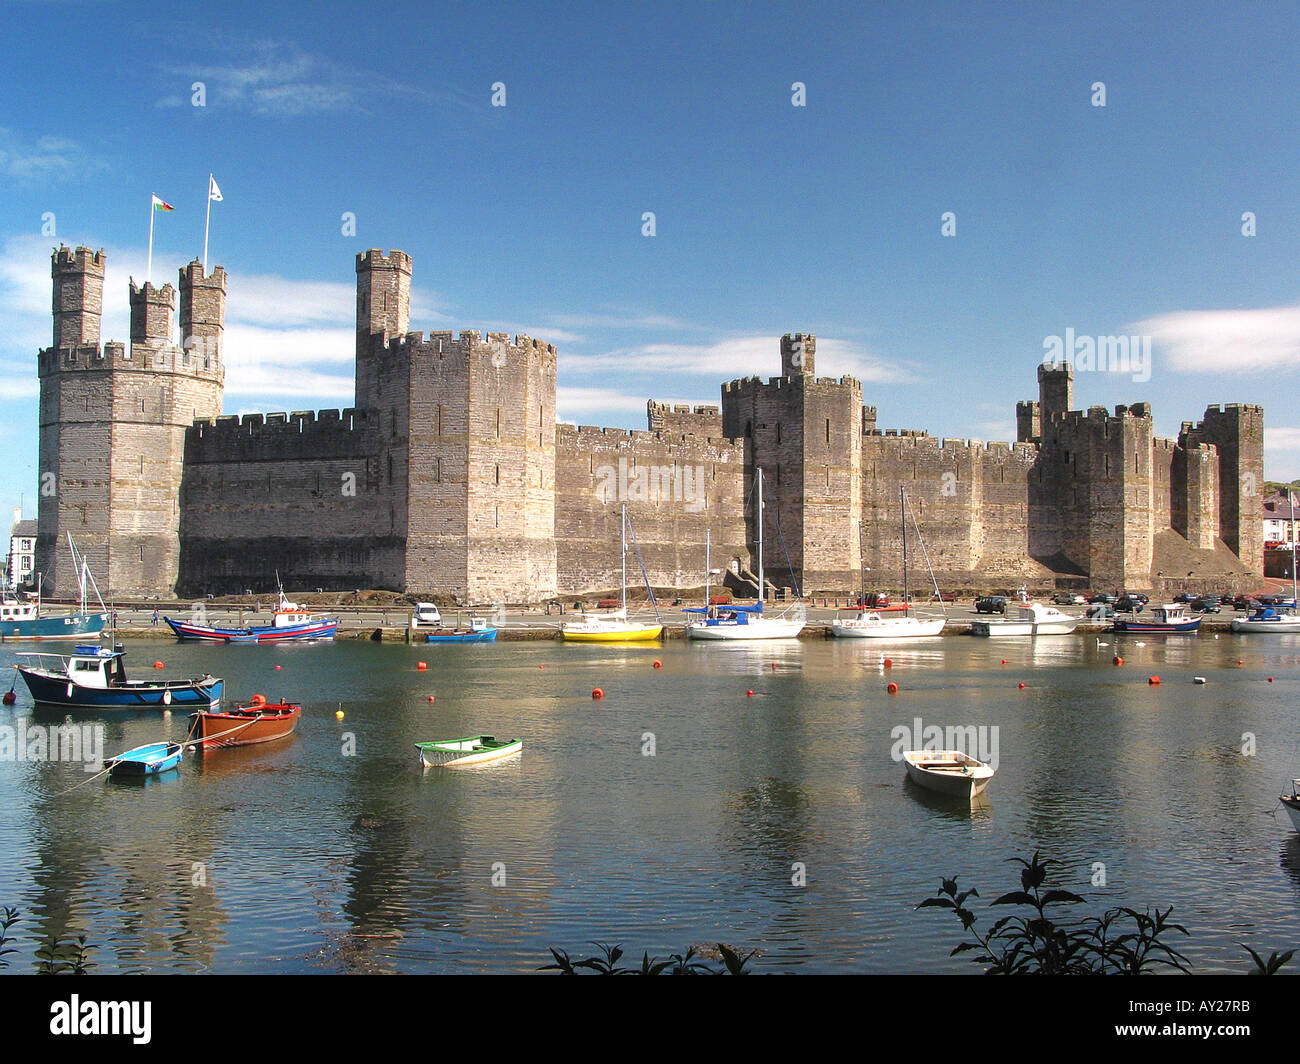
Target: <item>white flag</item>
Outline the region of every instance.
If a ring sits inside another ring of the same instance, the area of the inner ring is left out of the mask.
[[[210,177],[209,199],[218,202],[224,200],[220,190],[212,176]]]

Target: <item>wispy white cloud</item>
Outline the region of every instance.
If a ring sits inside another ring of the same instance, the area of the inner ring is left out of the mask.
[[[1241,310],[1177,311],[1149,318],[1129,327],[1129,331],[1150,335],[1156,350],[1170,368],[1192,373],[1242,374],[1300,367],[1300,306]]]
[[[169,76],[185,80],[185,96],[171,91],[157,101],[159,107],[184,106],[190,102],[191,85],[195,81],[204,83],[205,107],[223,106],[268,116],[291,117],[315,112],[357,108],[355,88],[332,66],[291,45],[259,40],[238,45],[239,61],[165,67],[164,72]]]
[[[605,387],[562,386],[557,386],[557,420],[567,422],[600,423],[612,413],[636,413],[645,414],[649,397],[641,394]],[[676,405],[717,403],[716,396],[713,400],[697,398],[690,399],[682,398],[656,400]]]
[[[92,159],[76,142],[63,137],[48,135],[39,137],[33,141],[25,141],[8,128],[0,128],[0,175],[19,182],[44,182],[84,173],[89,169],[97,169],[101,164]]]
[[[742,336],[704,344],[656,343],[611,350],[594,354],[568,354],[565,361],[566,373],[603,373],[614,371],[663,375],[668,374],[703,377],[714,382],[748,376],[771,377],[780,373],[780,344],[770,336]],[[865,383],[908,382],[917,378],[903,365],[886,360],[855,342],[817,337],[816,368],[820,376],[850,375]]]

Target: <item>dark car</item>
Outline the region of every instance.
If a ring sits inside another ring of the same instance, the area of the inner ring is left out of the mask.
[[[1172,603],[1190,603],[1195,600],[1196,597],[1186,592],[1181,592],[1173,596]],[[1202,596],[1203,598],[1208,596]]]
[[[1244,595],[1237,595],[1232,601],[1232,605],[1235,610],[1252,610],[1256,605],[1255,601],[1248,596]]]
[[[888,595],[884,593],[869,593],[858,597],[857,606],[864,608],[883,608],[890,605],[890,600]]]
[[[1088,598],[1088,603],[1093,604],[1114,605],[1116,602],[1116,597],[1107,593],[1097,593]]]
[[[1221,606],[1216,596],[1215,597],[1199,598],[1193,601],[1190,605],[1191,611],[1201,613],[1217,613],[1221,612]]]
[[[975,599],[975,606],[976,612],[983,613],[1006,613],[1007,605],[1007,598],[1000,596],[986,596]]]
[[[1115,611],[1122,613],[1140,613],[1145,606],[1140,597],[1132,597],[1125,595],[1115,603]]]

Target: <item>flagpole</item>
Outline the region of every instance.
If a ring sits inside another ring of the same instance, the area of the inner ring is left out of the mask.
[[[212,195],[213,173],[209,174],[209,183],[207,191],[207,208],[205,218],[205,228],[203,262],[203,272],[206,277],[207,272],[208,252],[208,242],[211,204],[212,200]]]
[[[147,271],[146,284],[151,284],[151,279],[152,248],[154,231],[154,217],[156,210],[154,203],[154,197],[151,193],[149,241],[147,263]]]

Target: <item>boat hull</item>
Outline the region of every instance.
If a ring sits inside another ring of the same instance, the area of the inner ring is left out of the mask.
[[[806,625],[805,621],[765,617],[752,614],[743,614],[741,619],[712,619],[702,622],[687,621],[685,632],[687,639],[707,641],[744,641],[797,638]]]
[[[959,752],[951,751],[912,751],[904,753],[904,761],[908,777],[919,786],[936,793],[956,798],[972,799],[984,792],[995,773],[993,769]]]
[[[286,738],[294,732],[301,715],[301,705],[280,703],[243,707],[225,712],[202,711],[191,715],[190,739],[198,742],[199,748],[205,750],[260,744]]]
[[[65,677],[46,675],[39,671],[19,666],[18,671],[25,681],[34,700],[38,703],[78,709],[128,710],[133,709],[165,709],[185,707],[216,708],[220,704],[223,680],[149,682],[135,681],[105,689],[79,686]]]
[[[1197,617],[1186,621],[1176,622],[1135,621],[1118,619],[1114,623],[1114,631],[1119,632],[1150,634],[1162,634],[1195,633],[1199,632],[1202,618]]]
[[[224,628],[193,624],[164,617],[165,621],[180,641],[206,641],[228,643],[270,643],[300,640],[314,640],[333,639],[338,625],[337,619],[324,619],[300,624],[279,626],[252,626],[241,628]]]
[[[1295,831],[1300,832],[1300,798],[1292,795],[1290,796],[1283,796],[1280,800],[1287,812]]]
[[[129,750],[114,758],[105,759],[104,767],[115,777],[140,777],[158,774],[178,768],[183,756],[183,748],[181,744],[173,743],[155,743]]]
[[[567,628],[562,629],[562,638],[567,642],[633,642],[658,640],[662,635],[663,625],[650,625],[648,626],[634,626],[621,630],[610,627],[605,629]]]
[[[75,613],[63,616],[48,616],[31,619],[0,621],[0,641],[48,641],[71,640],[100,635],[107,623],[107,614]]]
[[[426,637],[426,642],[431,644],[448,643],[482,643],[495,642],[498,630],[494,628],[487,629],[440,631],[429,632]]]
[[[433,741],[416,744],[424,767],[454,767],[478,764],[498,760],[521,753],[523,739],[498,740],[493,736],[476,736],[459,739]]]
[[[1300,618],[1293,619],[1289,618],[1274,620],[1253,620],[1242,618],[1235,618],[1231,624],[1231,630],[1236,633],[1271,633],[1275,634],[1300,633]]]
[[[931,637],[941,635],[946,621],[942,618],[931,620],[922,620],[914,618],[892,618],[873,621],[867,619],[857,620],[837,620],[832,622],[831,630],[833,636],[841,638],[861,638],[890,639]]]

